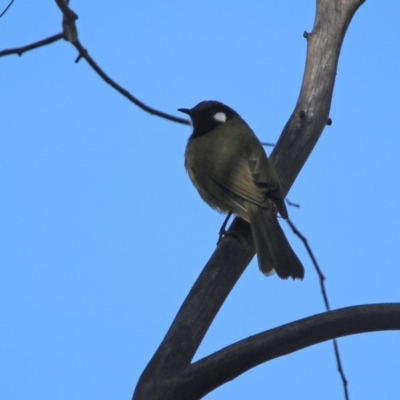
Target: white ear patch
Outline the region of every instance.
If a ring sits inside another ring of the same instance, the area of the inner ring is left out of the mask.
[[[213,117],[216,121],[224,123],[225,121],[226,123],[227,118],[226,114],[223,112],[217,112]]]

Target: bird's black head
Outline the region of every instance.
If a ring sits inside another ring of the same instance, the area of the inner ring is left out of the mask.
[[[193,133],[190,138],[200,136],[209,132],[218,126],[223,124],[231,119],[239,116],[234,110],[220,102],[216,101],[202,101],[191,109],[186,109],[182,108],[177,110],[190,115],[194,129]]]

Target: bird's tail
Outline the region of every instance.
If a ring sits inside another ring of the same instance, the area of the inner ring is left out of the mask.
[[[281,227],[273,210],[265,209],[250,203],[246,203],[246,207],[251,226],[253,238],[258,259],[258,264],[261,272],[267,275],[271,275],[275,271],[280,278],[287,279],[288,277],[304,279],[304,267],[299,259],[292,249]]]

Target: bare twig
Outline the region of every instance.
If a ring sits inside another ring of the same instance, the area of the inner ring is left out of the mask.
[[[108,84],[125,97],[140,108],[145,111],[153,115],[155,115],[171,121],[187,125],[191,125],[190,121],[185,119],[168,114],[148,106],[139,100],[109,77],[98,65],[91,57],[85,48],[81,44],[79,40],[72,43],[79,52],[79,58],[75,61],[77,61],[81,58],[85,59],[95,72]]]
[[[0,18],[4,15],[11,6],[13,4],[14,0],[11,0],[10,2],[0,15]]]
[[[285,198],[286,203],[290,206],[297,208],[300,208],[300,204],[292,202],[287,198]]]
[[[99,66],[93,59],[88,52],[80,42],[78,38],[78,34],[75,22],[78,17],[76,13],[71,10],[63,0],[55,0],[63,14],[63,25],[64,39],[70,42],[78,50],[79,54],[75,62],[79,62],[81,58],[85,59],[95,72],[108,84],[130,101],[143,110],[149,113],[163,118],[168,120],[187,125],[190,125],[190,121],[186,119],[174,116],[155,109],[148,106],[139,100],[109,77]]]
[[[293,231],[302,241],[308,253],[317,272],[320,282],[321,289],[325,306],[329,312],[330,308],[326,291],[324,282],[326,278],[325,278],[315,257],[310,246],[309,247],[308,241],[295,226],[291,220],[287,218],[287,222]]]
[[[175,122],[186,125],[190,125],[190,121],[186,119],[162,112],[145,104],[130,93],[107,75],[93,59],[82,45],[78,39],[78,33],[75,24],[75,22],[78,18],[77,14],[69,8],[67,4],[62,0],[55,0],[60,9],[63,13],[63,33],[61,33],[28,45],[11,49],[6,49],[0,52],[0,57],[16,54],[20,56],[27,51],[32,50],[45,45],[53,43],[63,38],[68,41],[78,50],[79,54],[75,62],[78,62],[81,58],[85,59],[92,68],[102,79],[119,93],[141,109],[153,115]]]
[[[0,51],[0,57],[15,54],[21,56],[23,53],[57,41],[63,38],[72,43],[79,53],[76,62],[78,62],[81,58],[85,59],[95,72],[108,84],[131,102],[143,110],[151,114],[168,120],[186,125],[191,125],[189,120],[166,113],[153,108],[145,104],[134,96],[128,91],[118,84],[105,73],[89,54],[87,50],[83,46],[78,39],[78,35],[75,22],[78,18],[77,14],[69,8],[63,0],[55,0],[60,9],[63,13],[63,33],[58,34],[22,47],[7,49]]]
[[[348,384],[348,380],[346,378],[344,371],[342,367],[341,359],[339,351],[338,344],[336,339],[337,338],[333,339],[333,343],[335,356],[337,363],[337,367],[342,381],[345,397],[346,400],[349,400]]]
[[[326,279],[321,270],[319,265],[309,244],[307,239],[297,228],[290,219],[285,220],[289,225],[294,233],[298,236],[303,243],[311,259],[319,278],[321,290],[326,309],[328,311],[330,311],[330,307],[329,303],[326,289],[325,284]],[[346,400],[349,400],[348,385],[348,380],[347,380],[342,366],[340,354],[338,344],[336,340],[337,339],[333,339],[334,352],[336,360],[338,371],[341,377],[344,389],[345,397]]]
[[[136,98],[125,89],[118,84],[107,75],[89,55],[86,49],[84,49],[79,40],[72,43],[77,49],[79,52],[79,59],[84,58],[88,63],[103,80],[125,97],[140,108],[149,113],[181,124],[190,125],[190,121],[185,119],[168,114],[148,106]],[[63,38],[65,34],[61,33],[31,44],[17,48],[7,49],[0,51],[0,57],[15,54],[20,56],[25,52],[35,49],[42,46],[50,44]]]
[[[25,46],[19,47],[18,48],[6,49],[2,51],[0,51],[0,57],[15,54],[19,56],[20,56],[25,52],[44,46],[55,42],[63,38],[63,34],[59,33],[50,37],[33,43]]]

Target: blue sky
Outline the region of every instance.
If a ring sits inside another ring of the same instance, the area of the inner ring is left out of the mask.
[[[156,349],[191,286],[214,249],[222,217],[202,203],[183,169],[183,154],[190,128],[149,115],[137,108],[101,81],[83,60],[75,65],[76,49],[68,43],[61,41],[33,52],[0,58],[1,84],[0,178],[2,189],[0,199],[0,305],[1,309],[0,350],[1,398],[14,399],[129,399],[141,372]],[[334,122],[325,131],[288,196],[302,207],[289,209],[292,220],[307,237],[324,272],[332,309],[370,303],[399,301],[400,262],[399,122],[400,56],[398,49],[400,5],[393,0],[382,3],[368,1],[359,9],[349,29],[342,50],[330,116]],[[176,108],[193,106],[201,100],[214,99],[225,102],[240,113],[263,141],[276,141],[297,100],[304,67],[306,48],[303,31],[312,29],[316,2],[236,2],[220,1],[92,2],[87,0],[70,4],[79,16],[77,23],[81,41],[96,61],[116,81],[148,105],[178,115]],[[301,242],[287,230],[290,241],[306,267],[306,277],[302,283],[263,277],[254,259],[222,308],[198,352],[197,359],[252,334],[324,311],[318,280]],[[343,399],[331,343],[324,343],[264,364],[208,395],[206,399]],[[339,343],[351,399],[398,399],[399,332],[384,332],[342,338]],[[24,45],[60,32],[61,15],[54,2],[16,2],[0,20],[0,50]]]

